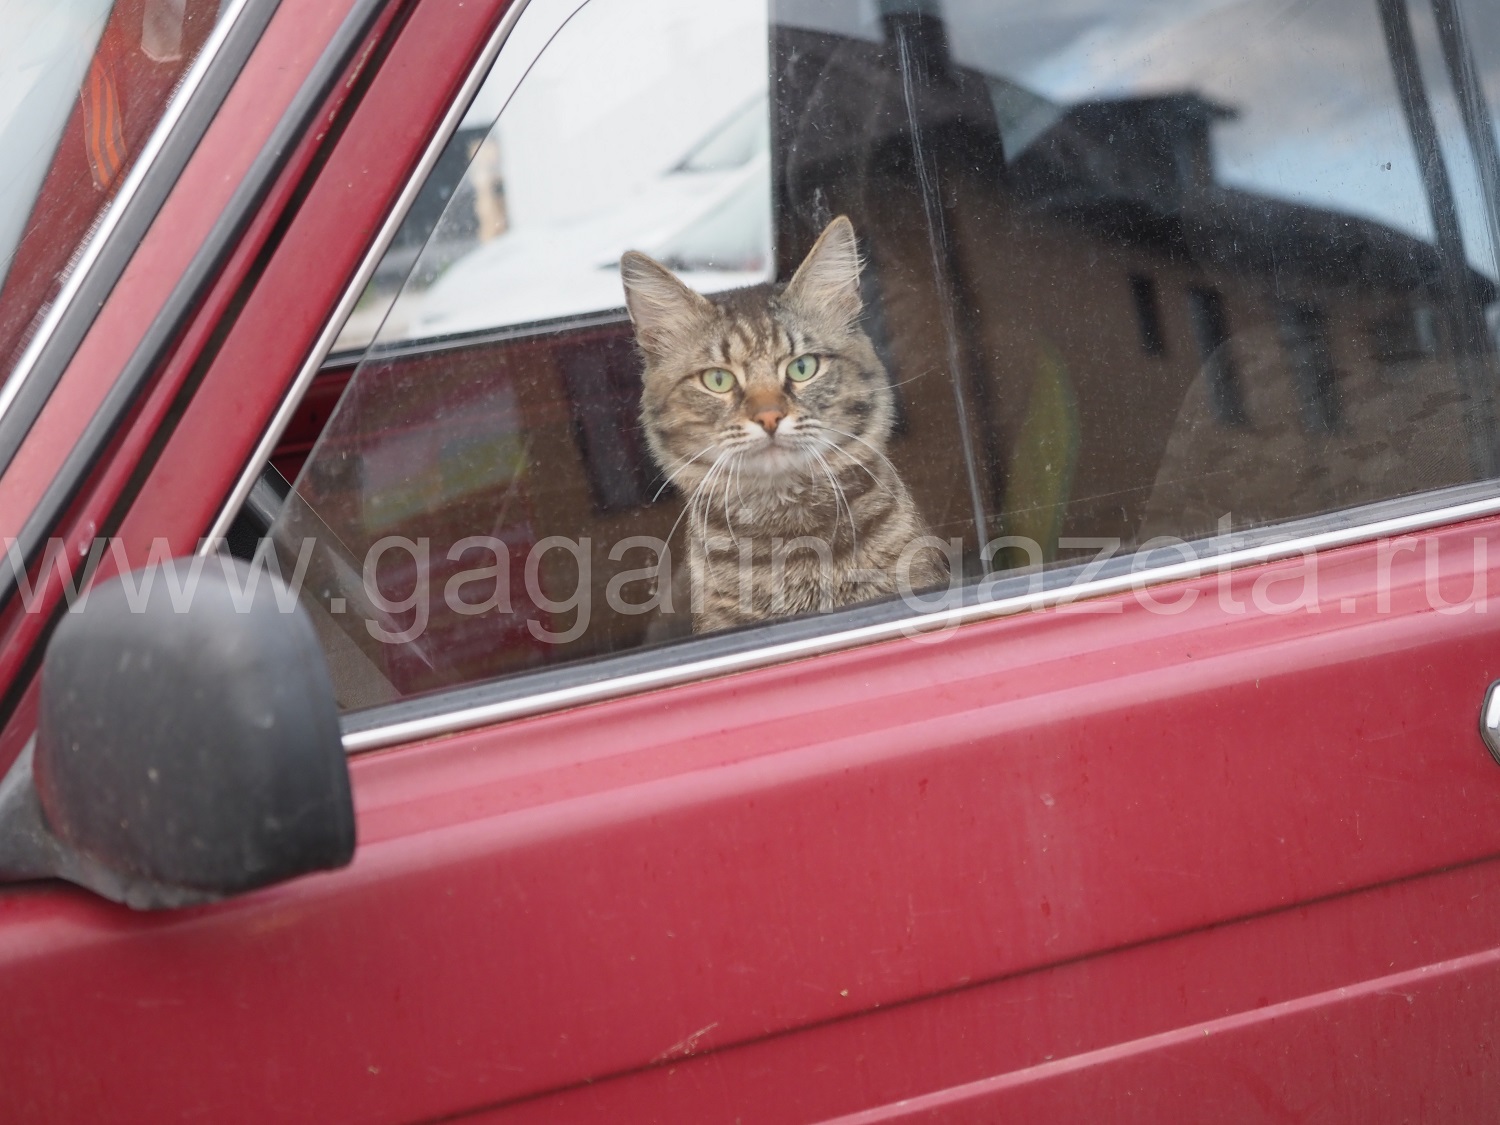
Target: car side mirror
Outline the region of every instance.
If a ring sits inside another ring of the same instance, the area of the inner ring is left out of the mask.
[[[356,842],[350,785],[330,676],[312,626],[294,594],[268,573],[224,556],[178,560],[98,584],[58,624],[42,663],[38,733],[0,784],[0,882],[58,876],[141,910],[202,903],[350,862]]]

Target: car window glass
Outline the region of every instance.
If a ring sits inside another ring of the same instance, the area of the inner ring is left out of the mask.
[[[765,15],[760,6],[732,1],[703,14],[663,0],[635,4],[538,3],[522,22],[538,28],[562,23],[552,44],[526,71],[524,84],[509,66],[496,66],[444,157],[450,174],[437,173],[409,221],[337,343],[339,349],[369,344],[378,325],[382,345],[617,310],[621,292],[614,266],[624,248],[646,248],[677,263],[690,283],[707,292],[764,282],[770,270],[770,192]],[[653,24],[665,34],[626,53],[612,46]],[[592,84],[579,85],[575,68],[587,58]],[[685,86],[706,91],[706,96],[683,99]],[[512,42],[505,59],[520,57],[522,44]]]
[[[11,370],[67,276],[73,258],[130,171],[175,90],[219,17],[220,0],[0,0],[0,163],[0,335],[0,374]]]
[[[917,611],[996,575],[1293,520],[1500,475],[1495,390],[1497,165],[1492,104],[1500,92],[1500,16],[1491,6],[1330,0],[1314,5],[1081,1],[1045,10],[1019,0],[782,0],[715,5],[597,1],[555,6],[537,65],[488,104],[496,124],[468,122],[426,189],[433,214],[392,251],[345,340],[358,354],[332,363],[319,379],[337,409],[313,445],[285,446],[275,463],[296,484],[274,527],[283,566],[299,561],[349,708],[545,665],[680,641],[686,635],[883,598]],[[853,300],[871,375],[862,422],[835,413],[823,395],[848,357],[777,353],[776,386],[757,399],[731,354],[680,374],[697,395],[728,395],[741,435],[825,410],[807,454],[782,466],[803,511],[781,525],[808,559],[856,557],[889,526],[921,545],[902,562],[906,584],[860,579],[816,599],[714,616],[682,589],[683,557],[721,533],[704,557],[748,558],[750,586],[796,587],[736,521],[768,466],[705,440],[698,470],[667,449],[641,405],[652,325],[626,317],[620,269],[640,250],[705,294],[793,275],[847,216],[862,264]]]

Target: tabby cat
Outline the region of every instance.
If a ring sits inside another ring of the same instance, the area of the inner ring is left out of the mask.
[[[848,604],[946,581],[946,559],[933,543],[915,543],[928,532],[904,483],[884,452],[893,422],[893,391],[869,339],[861,329],[860,264],[853,226],[843,216],[833,219],[785,287],[765,285],[708,297],[689,289],[663,265],[640,252],[626,252],[620,262],[628,309],[645,362],[641,417],[652,454],[664,474],[689,498],[684,510],[695,632]]]

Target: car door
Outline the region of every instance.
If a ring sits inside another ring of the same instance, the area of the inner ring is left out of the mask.
[[[360,837],[353,866],[200,909],[140,916],[59,885],[0,890],[7,1118],[791,1121],[1070,1119],[1479,1120],[1494,1097],[1500,771],[1481,737],[1487,688],[1500,673],[1487,596],[1496,523],[1491,160],[1479,129],[1500,26],[1479,8],[1346,4],[1290,15],[1253,5],[1176,15],[1103,4],[1058,18],[1023,4],[478,4],[425,2],[345,16],[334,120],[304,114],[292,152],[204,281],[163,268],[159,286],[199,284],[154,351],[142,350],[170,308],[132,309],[117,285],[0,484],[28,504],[31,606],[7,608],[7,747],[31,734],[30,683],[72,570],[40,567],[49,536],[80,558],[102,539],[101,573],[228,545],[299,580],[340,693]],[[843,212],[861,237],[863,325],[899,403],[888,453],[953,566],[950,587],[700,636],[655,610],[651,571],[683,510],[640,440],[632,330],[615,284],[622,250],[645,249],[706,293],[790,276],[819,231]],[[284,0],[282,53],[312,37]],[[136,371],[134,410],[104,409]]]

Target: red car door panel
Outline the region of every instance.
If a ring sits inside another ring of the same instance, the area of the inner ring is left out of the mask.
[[[1497,921],[1493,903],[1500,865],[1488,862],[1130,947],[717,1051],[673,1059],[602,1082],[589,1083],[475,1115],[478,1119],[511,1122],[614,1120],[720,1120],[731,1105],[748,1120],[913,1120],[1108,1119],[1156,1121],[1203,1117],[1198,1105],[1229,1119],[1276,1119],[1277,1108],[1312,1106],[1332,1120],[1422,1119],[1423,1095],[1455,1110],[1427,1114],[1433,1120],[1481,1120],[1493,1095],[1489,1069],[1496,1029],[1493,1005],[1484,1002],[1494,950],[1444,958],[1492,942]],[[1418,989],[1455,973],[1469,978],[1451,989],[1461,1003],[1436,1010],[1442,1034],[1416,1027]],[[1226,1053],[1181,1069],[1171,1065],[1140,1082],[1143,1055],[1191,1050],[1201,1040],[1204,1050]],[[1397,1000],[1402,1021],[1389,1031],[1347,1001],[1380,1003],[1371,997]],[[1366,1039],[1355,1052],[1334,1028],[1312,1039],[1309,1026],[1365,1019]],[[1255,1024],[1280,1050],[1258,1054],[1226,1034]],[[1388,1098],[1388,1113],[1355,1112]]]
[[[1480,698],[1500,666],[1487,613],[1436,614],[1424,554],[1367,543],[1318,558],[1318,613],[1225,612],[1271,575],[1295,586],[1301,560],[1152,592],[1164,604],[1197,589],[1195,605],[1166,617],[1127,597],[966,627],[941,642],[902,641],[528,720],[354,760],[361,847],[352,870],[148,924],[60,889],[11,894],[10,949],[51,949],[6,987],[23,1034],[69,1046],[3,1095],[23,1107],[43,1082],[76,1091],[126,1086],[150,1100],[152,1060],[168,1059],[192,1077],[151,1112],[204,1103],[221,1120],[271,1113],[227,1074],[276,1074],[302,1093],[298,1113],[390,1120],[479,1109],[813,1026],[844,1063],[820,1113],[853,1112],[878,1104],[836,1022],[895,1005],[948,1004],[998,988],[1021,1036],[1002,1037],[971,1082],[1044,1061],[1025,1054],[1092,1050],[1278,1003],[1490,949],[1496,918],[1486,906],[1452,914],[1459,889],[1483,895],[1500,842],[1500,773],[1475,731]],[[1197,939],[1223,969],[1271,929],[1275,960],[1249,959],[1245,982],[1187,1000]],[[1390,893],[1410,899],[1410,931],[1374,929],[1361,953],[1322,941]],[[1432,557],[1458,572],[1493,524],[1475,522],[1430,535]],[[127,1045],[79,1007],[131,1005],[139,1022]],[[712,1055],[714,1083],[758,1070],[755,1049]],[[950,1051],[941,1021],[909,1048],[940,1061]],[[585,1099],[598,1120],[620,1119],[606,1083]],[[1289,963],[1301,930],[1318,953],[1307,966]],[[1389,613],[1372,613],[1381,571],[1389,573]],[[1164,958],[1182,993],[1140,966]],[[212,1013],[226,1036],[208,1043],[195,1031]],[[224,1045],[273,1041],[245,1060]],[[1429,887],[1409,877],[1456,867]],[[1240,738],[1252,708],[1259,745]]]

